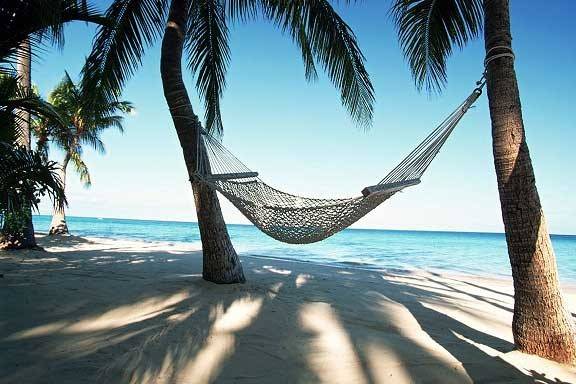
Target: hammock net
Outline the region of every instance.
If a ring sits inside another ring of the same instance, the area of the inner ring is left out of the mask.
[[[226,148],[218,138],[203,130],[199,130],[197,171],[194,178],[215,188],[258,228],[268,235],[279,241],[295,244],[304,244],[320,241],[348,227],[404,188],[418,184],[421,177],[464,115],[481,94],[480,86],[439,125],[411,152],[377,184],[364,188],[360,196],[344,199],[323,199],[302,197],[283,192],[268,185],[259,178],[257,173],[249,169]]]

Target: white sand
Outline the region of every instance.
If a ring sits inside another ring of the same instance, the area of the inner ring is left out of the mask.
[[[42,239],[48,252],[0,252],[0,370],[1,383],[346,383],[576,383],[576,369],[513,351],[510,327],[513,301],[510,281],[465,276],[436,275],[424,272],[398,274],[319,266],[315,264],[243,257],[243,263],[248,283],[241,285],[215,285],[201,280],[201,256],[197,250],[175,245],[93,239],[68,238],[60,241]],[[576,290],[566,288],[565,293],[574,312]]]

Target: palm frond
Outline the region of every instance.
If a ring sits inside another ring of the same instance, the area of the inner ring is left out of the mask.
[[[17,48],[26,38],[30,39],[34,52],[38,51],[40,46],[47,43],[62,46],[64,41],[63,26],[67,22],[78,20],[100,24],[106,24],[106,19],[99,14],[95,8],[87,4],[82,0],[29,0],[25,1],[19,0],[3,0],[0,9],[0,63],[4,68],[8,65],[13,64],[17,58]]]
[[[114,128],[123,134],[125,132],[123,124],[124,116],[120,115],[110,115],[106,116],[102,116],[97,119],[95,119],[94,124],[94,128],[89,131],[99,135],[101,132],[110,128]]]
[[[58,174],[59,167],[56,162],[44,160],[40,153],[27,150],[23,147],[15,147],[7,143],[0,142],[0,211],[5,211],[14,206],[19,207],[24,203],[37,210],[40,196],[48,195],[56,208],[63,208],[66,204],[66,199],[62,182]]]
[[[141,64],[146,49],[156,41],[164,29],[167,10],[169,0],[114,0],[106,13],[109,25],[99,27],[91,52],[83,69],[83,82],[86,89],[95,89],[101,87],[106,92],[116,97],[127,81]]]
[[[264,9],[268,9],[269,5],[266,1],[256,0],[226,0],[224,4],[227,16],[234,21],[245,22],[256,19]],[[317,72],[312,51],[306,34],[304,23],[300,23],[299,33],[295,33],[293,37],[301,51],[303,62],[305,66],[305,76],[308,81],[313,81],[317,79]],[[300,21],[297,17],[294,21]],[[296,25],[294,29],[298,28]]]
[[[77,174],[79,175],[80,180],[84,187],[89,188],[92,184],[90,174],[87,166],[84,162],[81,156],[78,152],[73,151],[69,153],[70,157],[70,161],[71,161]]]
[[[254,19],[259,13],[261,4],[260,5],[260,0],[225,0],[223,4],[226,15],[233,20],[237,20],[243,22]]]
[[[205,106],[205,126],[208,131],[221,134],[223,129],[220,107],[220,100],[226,84],[226,73],[230,58],[230,50],[228,44],[228,28],[226,22],[225,9],[220,0],[195,0],[191,14],[190,26],[188,30],[186,44],[189,60],[188,66],[197,77],[196,86]]]
[[[85,131],[78,139],[77,146],[75,150],[81,154],[81,145],[88,145],[95,151],[102,155],[106,153],[105,145],[99,136],[98,132],[89,131]]]
[[[446,83],[446,60],[451,55],[454,46],[461,48],[470,40],[477,37],[481,31],[483,14],[482,0],[395,0],[391,10],[391,14],[395,22],[401,47],[410,66],[418,90],[424,88],[429,92],[440,92]]]
[[[43,100],[31,90],[21,87],[17,77],[0,75],[0,123],[3,132],[2,135],[3,141],[10,142],[9,137],[18,137],[18,131],[19,127],[18,120],[22,118],[16,111],[24,111],[28,112],[34,117],[43,117],[50,120],[55,125],[64,126],[65,122],[51,104]]]
[[[351,29],[337,13],[327,0],[261,0],[264,10],[264,15],[275,22],[279,27],[288,32],[296,43],[301,49],[306,69],[307,78],[313,79],[316,71],[312,57],[321,64],[331,80],[340,91],[341,95],[341,100],[355,121],[364,126],[369,126],[372,122],[374,98],[374,89],[364,65],[364,57],[358,45],[355,35]]]

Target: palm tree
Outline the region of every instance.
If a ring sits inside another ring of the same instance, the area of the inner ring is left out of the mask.
[[[28,240],[32,209],[36,209],[40,197],[47,194],[52,198],[55,207],[63,208],[66,201],[62,184],[56,172],[56,164],[45,160],[41,154],[30,150],[24,146],[16,145],[18,139],[22,137],[21,128],[22,110],[33,116],[43,116],[47,119],[51,119],[54,127],[63,123],[51,105],[45,102],[28,89],[21,86],[18,78],[0,73],[0,248],[31,248]]]
[[[195,179],[198,134],[201,124],[193,109],[182,78],[182,57],[185,49],[189,68],[196,76],[196,87],[204,101],[206,129],[214,135],[223,131],[220,109],[220,99],[225,86],[226,73],[230,57],[228,22],[232,20],[244,22],[263,16],[289,35],[301,50],[307,80],[316,79],[316,63],[320,64],[341,93],[341,100],[356,121],[365,125],[371,121],[374,96],[372,86],[364,66],[364,60],[352,31],[335,11],[328,0],[115,0],[106,14],[112,25],[100,28],[85,71],[88,81],[100,81],[104,87],[113,91],[119,90],[139,66],[146,49],[163,34],[161,53],[161,71],[164,93],[182,149],[193,191],[203,247],[203,279],[217,283],[237,283],[245,280],[241,264],[230,240],[215,191]]]
[[[11,73],[11,67],[15,62],[20,85],[25,88],[31,90],[31,62],[33,47],[48,43],[62,46],[64,41],[63,34],[63,25],[69,21],[79,20],[101,24],[107,20],[101,16],[84,0],[26,0],[4,0],[0,6],[0,73]],[[19,112],[21,116],[16,123],[20,125],[18,142],[30,150],[30,116],[25,110]],[[28,223],[24,231],[25,235],[22,240],[22,247],[36,248],[36,242],[32,220],[30,213]]]
[[[479,35],[483,24],[486,55],[485,74],[492,128],[494,161],[515,291],[515,302],[512,328],[516,346],[520,350],[564,363],[576,363],[576,342],[572,318],[563,301],[559,285],[555,257],[536,186],[534,173],[525,134],[511,42],[509,0],[395,0],[392,11],[397,27],[401,45],[409,63],[418,88],[425,88],[430,91],[440,90],[446,82],[446,58],[451,54],[453,46],[462,47],[471,39]]]
[[[123,133],[123,116],[119,113],[128,113],[132,111],[132,104],[126,101],[108,100],[103,93],[93,89],[89,90],[79,87],[73,82],[67,72],[63,79],[50,94],[48,100],[65,123],[65,127],[55,123],[51,118],[42,118],[35,120],[33,125],[35,133],[38,138],[38,147],[47,157],[47,145],[49,140],[64,152],[64,157],[60,169],[60,177],[65,189],[66,181],[66,172],[70,162],[73,166],[83,184],[88,188],[91,184],[90,173],[82,158],[84,147],[87,145],[101,154],[105,153],[105,146],[100,137],[103,131],[110,128],[115,128]],[[63,207],[55,207],[49,233],[51,235],[69,233]]]

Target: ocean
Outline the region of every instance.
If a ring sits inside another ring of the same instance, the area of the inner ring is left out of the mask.
[[[347,229],[322,242],[306,245],[295,245],[285,244],[269,238],[252,225],[233,225],[228,225],[230,235],[236,249],[240,255],[297,260],[307,262],[371,269],[398,270],[410,270],[421,269],[438,272],[443,271],[500,277],[507,277],[511,274],[504,234],[495,233],[447,232],[356,229]],[[200,236],[197,224],[193,222],[181,222],[79,217],[67,217],[69,229],[73,235],[88,237],[99,237],[173,243],[200,243]],[[566,235],[552,235],[561,281],[565,283],[576,283],[576,236]],[[34,216],[35,231],[48,232],[51,216]]]

